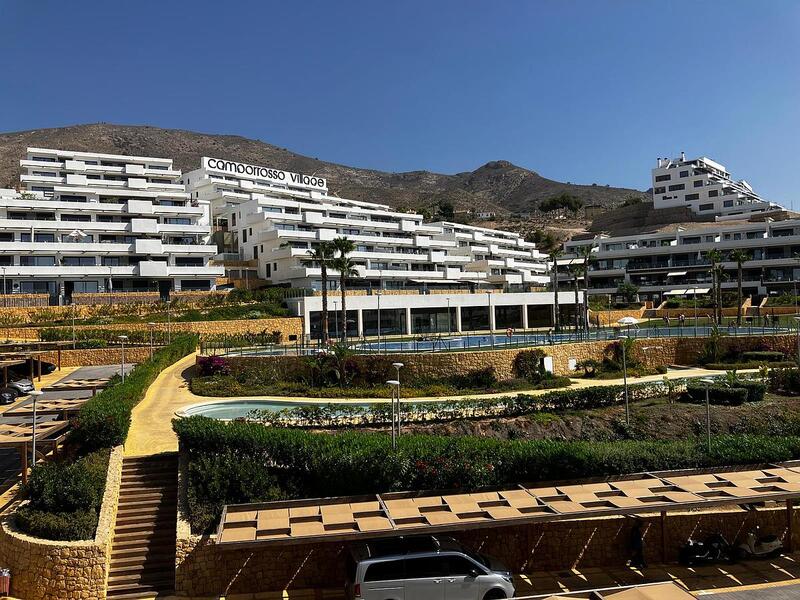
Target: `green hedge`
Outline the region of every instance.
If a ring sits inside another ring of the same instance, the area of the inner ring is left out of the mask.
[[[775,351],[746,351],[741,354],[741,358],[742,362],[764,362],[771,363],[784,361],[785,357],[784,353]]]
[[[778,393],[782,395],[795,396],[800,394],[800,370],[796,367],[789,368],[771,369],[769,372],[769,387],[770,391]]]
[[[91,539],[94,535],[104,492],[109,456],[109,450],[102,450],[87,455],[73,462],[47,462],[39,464],[32,469],[28,482],[22,489],[29,499],[28,504],[19,509],[16,514],[17,526],[24,532],[37,537],[58,540],[74,540]]]
[[[727,362],[723,363],[715,362],[703,365],[705,369],[726,371],[731,370],[757,369],[766,364],[764,361],[754,361],[752,362]],[[772,362],[767,365],[771,368],[777,368],[794,367],[798,363],[791,361],[783,361],[779,362]]]
[[[183,335],[174,339],[171,344],[156,351],[152,358],[137,365],[126,377],[124,383],[120,382],[103,390],[87,402],[80,410],[69,436],[69,441],[79,444],[84,451],[90,451],[100,448],[109,448],[124,443],[130,424],[132,410],[144,396],[148,387],[164,369],[195,350],[197,346],[197,337],[192,335]]]
[[[708,386],[709,404],[735,406],[743,404],[748,399],[748,390],[743,388],[734,388],[718,385]],[[698,385],[688,385],[686,397],[689,401],[695,403],[705,403],[706,399],[706,386]]]
[[[195,531],[205,531],[216,523],[224,504],[261,501],[282,498],[318,497],[381,493],[388,491],[446,489],[472,490],[485,486],[512,486],[518,483],[721,465],[766,463],[800,457],[800,437],[715,436],[710,453],[705,453],[705,440],[597,442],[546,440],[502,440],[475,437],[402,435],[394,452],[388,434],[357,432],[326,434],[294,429],[269,428],[255,423],[219,421],[198,416],[175,420],[173,425],[189,461],[188,484],[189,516]]]
[[[545,411],[554,412],[603,408],[624,402],[624,386],[613,385],[551,391],[536,395],[522,393],[503,397],[420,402],[404,401],[402,407],[402,422],[411,423],[437,422],[468,418],[513,417]],[[247,417],[271,426],[328,427],[383,424],[391,422],[391,409],[388,403],[376,403],[365,405],[348,405],[329,403],[323,404],[297,406],[278,411],[266,410],[254,410]],[[669,391],[664,382],[648,382],[629,385],[629,399],[634,402],[667,395]],[[687,380],[672,380],[679,389]],[[552,382],[557,384],[560,378],[555,378]]]

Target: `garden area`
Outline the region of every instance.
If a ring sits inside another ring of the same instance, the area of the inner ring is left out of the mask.
[[[706,448],[704,422],[705,407],[695,403],[705,399],[705,387],[667,383],[641,384],[631,391],[632,412],[630,425],[624,421],[621,386],[583,390],[557,390],[544,395],[519,399],[515,405],[509,397],[461,407],[455,421],[448,421],[456,407],[441,403],[412,413],[394,452],[386,432],[370,431],[323,432],[293,427],[267,427],[256,421],[220,421],[198,416],[173,421],[182,448],[188,455],[188,491],[189,517],[195,532],[207,531],[215,526],[223,505],[281,499],[380,493],[399,490],[449,489],[463,491],[528,482],[615,475],[656,470],[766,463],[800,457],[800,419],[797,415],[800,375],[797,368],[771,371],[767,379],[748,379],[731,372],[708,388],[713,411],[711,451]],[[490,436],[485,432],[524,419],[555,423],[581,417],[585,425],[604,412],[616,425],[603,438],[598,430],[554,437],[549,430],[537,438],[517,430],[516,435]],[[484,433],[470,429],[470,435],[455,435],[454,425],[482,424]],[[430,414],[441,409],[440,421],[414,422],[413,415]],[[671,414],[670,428],[654,416]],[[483,413],[491,403],[495,414],[487,418]]]
[[[229,361],[219,356],[201,357],[198,362],[196,375],[189,380],[192,393],[203,396],[274,396],[332,398],[388,398],[392,394],[386,381],[394,378],[393,357],[378,355],[360,355],[344,344],[333,344],[329,351],[312,356],[291,357],[282,361]],[[400,394],[406,398],[491,393],[558,388],[571,385],[569,377],[555,376],[544,369],[542,360],[546,354],[541,350],[533,349],[519,352],[514,363],[514,375],[513,379],[499,380],[493,367],[478,369],[462,374],[454,374],[445,378],[432,379],[404,374]]]
[[[160,349],[149,359],[136,366],[126,377],[124,382],[118,377],[83,405],[74,420],[66,442],[58,457],[35,465],[22,492],[27,501],[15,513],[15,523],[22,532],[37,537],[55,540],[85,540],[94,537],[105,488],[110,452],[112,448],[125,442],[130,425],[133,409],[145,395],[147,389],[161,371],[171,364],[195,350],[197,343],[196,336],[181,335],[174,338],[171,344]]]

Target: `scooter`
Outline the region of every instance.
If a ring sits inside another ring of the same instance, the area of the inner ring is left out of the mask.
[[[775,535],[759,536],[759,528],[757,527],[745,536],[744,542],[738,545],[736,549],[737,557],[742,559],[749,558],[773,558],[779,556],[783,550],[783,544]]]
[[[722,534],[715,533],[708,536],[705,540],[701,541],[695,540],[690,538],[679,550],[679,560],[682,565],[691,566],[698,564],[706,564],[720,562],[730,562],[734,560],[734,556],[730,545]]]

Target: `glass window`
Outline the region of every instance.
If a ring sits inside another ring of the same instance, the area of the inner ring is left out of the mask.
[[[655,180],[657,182],[667,181],[671,179],[671,174],[667,174],[665,175],[661,175],[656,177]]]
[[[695,188],[702,187],[703,185],[703,180],[695,180],[693,184]]]
[[[404,569],[402,560],[392,560],[375,563],[369,566],[364,576],[364,582],[379,581],[396,580],[404,578]]]
[[[72,256],[67,256],[62,258],[62,266],[96,266],[96,257]]]
[[[478,570],[476,565],[471,561],[464,557],[458,556],[449,556],[447,559],[447,574],[450,576],[464,576]]]
[[[447,573],[447,557],[433,556],[435,557],[428,557],[414,558],[406,560],[406,577],[410,579],[441,577]]]

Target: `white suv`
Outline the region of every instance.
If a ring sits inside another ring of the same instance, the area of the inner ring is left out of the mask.
[[[452,538],[435,536],[416,536],[375,540],[351,547],[347,570],[348,581],[346,587],[347,598],[354,600],[493,600],[513,597],[515,592],[511,573],[499,561],[468,550]]]

